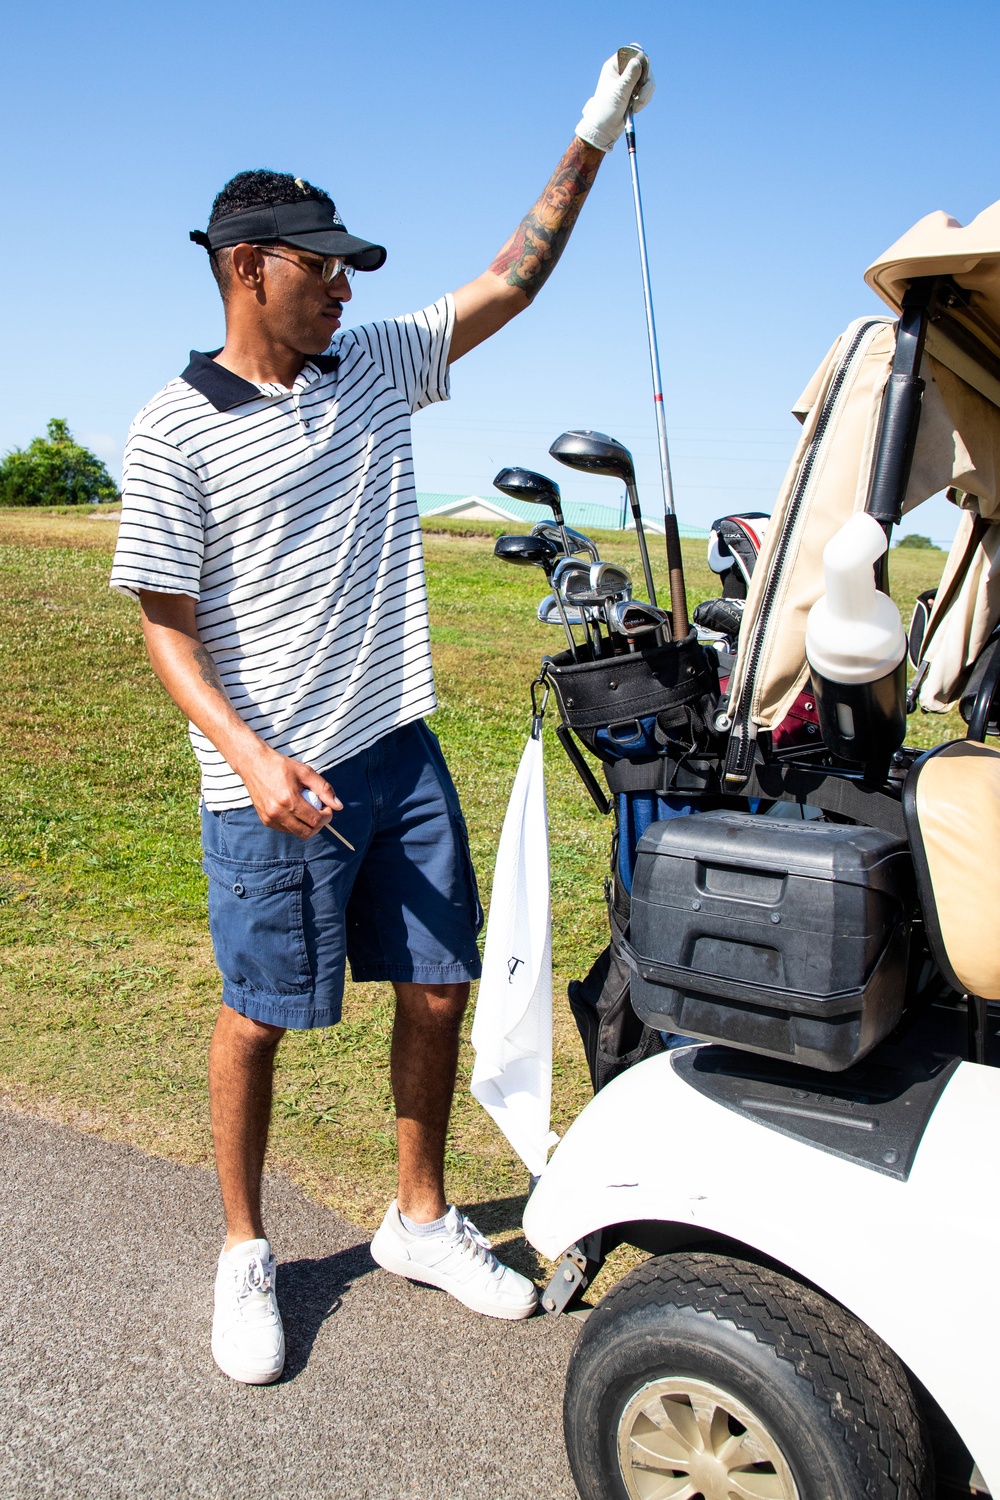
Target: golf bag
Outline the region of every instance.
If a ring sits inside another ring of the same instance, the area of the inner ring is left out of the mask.
[[[568,651],[545,661],[544,673],[556,696],[562,721],[558,734],[601,811],[614,813],[611,870],[605,886],[611,939],[584,979],[571,982],[567,996],[582,1039],[595,1092],[632,1065],[664,1049],[663,1037],[639,1019],[631,1004],[629,972],[622,957],[621,943],[628,930],[632,871],[638,839],[649,823],[694,810],[683,789],[708,790],[718,758],[712,719],[719,699],[718,659],[691,634],[682,640],[612,658],[574,662]],[[611,800],[604,797],[570,738],[573,733],[602,764]]]

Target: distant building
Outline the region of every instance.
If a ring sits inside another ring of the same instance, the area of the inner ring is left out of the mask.
[[[486,498],[474,495],[463,496],[437,493],[418,492],[417,498],[420,517],[434,516],[455,520],[475,520],[499,523],[534,524],[549,513],[547,508],[502,496]],[[632,529],[633,523],[627,506],[614,507],[597,503],[583,503],[566,500],[563,504],[566,523],[580,530],[601,529],[613,530]],[[643,514],[645,529],[663,533],[663,519]],[[708,536],[707,531],[681,524],[679,528],[681,536],[704,538]]]

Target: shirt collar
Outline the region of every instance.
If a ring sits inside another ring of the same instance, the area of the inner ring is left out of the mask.
[[[226,411],[262,396],[261,387],[240,377],[215,361],[215,357],[221,350],[207,352],[191,351],[189,364],[182,373],[181,378],[200,393],[219,411]],[[340,355],[318,355],[309,357],[305,369],[311,364],[323,375],[333,372],[340,363]]]

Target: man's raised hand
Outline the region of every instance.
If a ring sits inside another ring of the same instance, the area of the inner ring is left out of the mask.
[[[601,70],[594,95],[584,104],[582,118],[575,131],[577,137],[603,152],[609,152],[624,131],[626,114],[631,109],[634,114],[646,106],[655,91],[655,81],[650,70],[642,87],[633,94],[642,72],[642,63],[638,57],[633,57],[620,74],[618,70],[618,59],[616,54],[605,62]]]

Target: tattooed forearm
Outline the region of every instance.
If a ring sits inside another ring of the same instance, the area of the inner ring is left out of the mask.
[[[194,651],[193,656],[199,667],[199,675],[202,681],[228,699],[226,691],[214,659],[205,646],[199,645]]]
[[[523,290],[530,302],[542,287],[558,261],[603,159],[603,153],[575,137],[540,199],[493,261],[490,270],[509,284]]]

